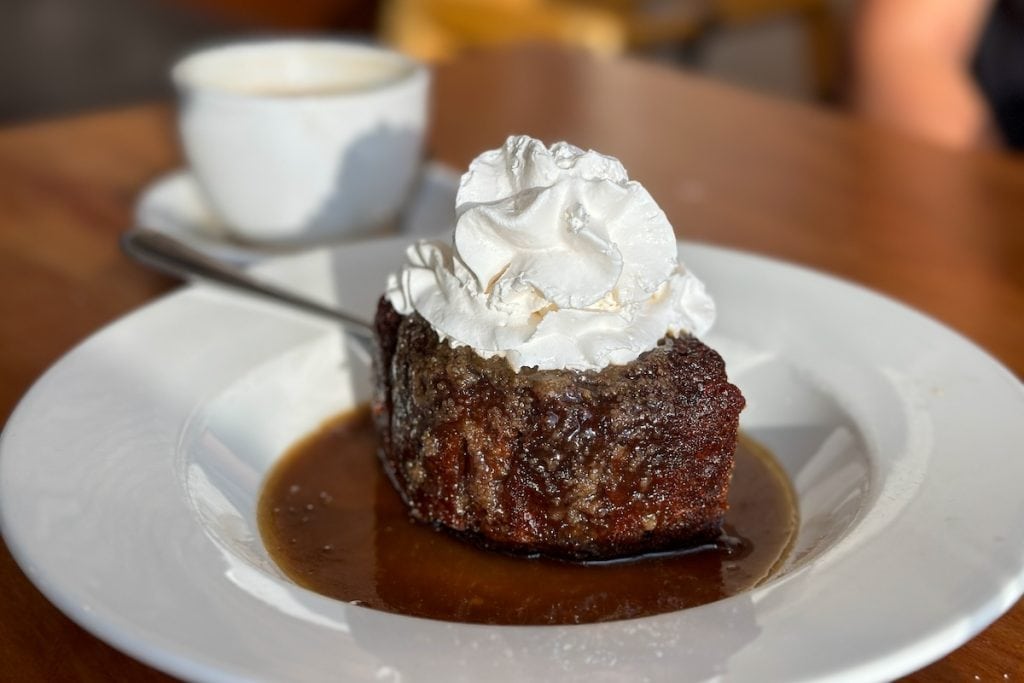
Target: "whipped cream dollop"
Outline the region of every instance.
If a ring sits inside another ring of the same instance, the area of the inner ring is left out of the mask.
[[[482,357],[504,356],[513,368],[597,370],[612,364],[626,364],[654,347],[666,333],[703,335],[714,322],[715,306],[701,282],[679,262],[673,229],[662,211],[641,184],[631,181],[619,160],[562,142],[549,147],[529,136],[512,136],[501,148],[481,154],[463,175],[456,199],[456,223],[452,242],[422,241],[408,248],[404,269],[389,278],[387,296],[396,310],[404,316],[417,311],[449,344],[469,346]]]

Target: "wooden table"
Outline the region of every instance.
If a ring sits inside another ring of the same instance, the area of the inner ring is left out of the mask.
[[[435,158],[461,168],[480,151],[498,145],[508,133],[526,132],[550,142],[561,138],[617,156],[663,206],[681,236],[767,254],[818,268],[875,288],[926,312],[973,339],[1020,376],[1024,376],[1024,162],[995,155],[956,155],[820,110],[762,97],[640,62],[597,60],[538,46],[489,53],[438,69],[431,148]],[[0,130],[0,345],[0,418],[6,420],[18,399],[42,371],[86,335],[176,285],[131,263],[117,250],[117,234],[130,225],[135,195],[156,176],[180,165],[170,107],[157,104]],[[36,592],[4,547],[0,552],[0,678],[7,680],[158,680],[166,677],[118,653],[73,624]],[[1022,601],[993,625],[952,654],[909,678],[914,681],[1020,681],[1024,675],[1024,605]]]

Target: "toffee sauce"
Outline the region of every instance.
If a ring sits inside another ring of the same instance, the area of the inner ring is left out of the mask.
[[[764,581],[781,564],[795,536],[797,521],[796,499],[784,473],[768,451],[742,435],[738,448],[723,536],[718,542],[682,552],[657,554],[607,562],[578,563],[506,555],[477,548],[425,524],[413,521],[376,460],[376,439],[368,407],[337,416],[290,449],[269,474],[258,505],[258,521],[264,544],[281,570],[297,584],[330,597],[388,612],[448,621],[508,625],[577,624],[649,616],[704,604],[744,591]]]

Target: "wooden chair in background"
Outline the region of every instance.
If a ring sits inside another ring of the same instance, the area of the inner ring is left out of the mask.
[[[831,100],[838,96],[841,46],[838,23],[831,4],[826,0],[714,0],[716,21],[726,27],[735,27],[789,16],[799,23],[804,35],[804,52],[813,91],[820,100]]]
[[[828,0],[386,0],[381,7],[379,30],[383,40],[416,57],[430,61],[448,58],[468,48],[531,40],[545,40],[583,48],[599,54],[616,54],[674,46],[692,45],[715,32],[770,20],[789,18],[799,22],[805,37],[805,52],[813,93],[825,100],[835,93],[839,50],[834,16]]]
[[[385,41],[418,58],[433,61],[449,58],[469,48],[526,41],[549,41],[583,48],[599,54],[618,54],[626,48],[624,28],[616,19],[602,9],[581,4],[546,0],[391,0],[382,4],[379,20],[380,35]]]

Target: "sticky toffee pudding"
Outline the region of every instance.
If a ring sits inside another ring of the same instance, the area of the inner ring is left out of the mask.
[[[503,624],[562,624],[595,622],[651,615],[706,603],[756,585],[779,564],[795,530],[795,498],[771,457],[749,442],[737,451],[739,417],[746,400],[728,378],[722,356],[701,341],[715,319],[715,305],[702,283],[679,259],[675,234],[663,211],[616,159],[561,142],[549,147],[528,136],[511,136],[501,148],[480,154],[462,178],[456,200],[456,224],[450,241],[422,240],[407,248],[404,266],[390,276],[376,312],[371,409],[339,420],[296,448],[271,475],[261,503],[260,525],[271,554],[292,579],[324,594],[388,611],[447,620]]]
[[[721,356],[692,336],[668,337],[632,362],[595,371],[512,369],[503,358],[483,359],[467,347],[452,348],[417,314],[401,317],[382,299],[377,317],[378,351],[373,412],[381,442],[381,461],[415,518],[443,526],[486,548],[575,560],[606,559],[699,545],[719,537],[723,520],[743,397],[727,380]]]

